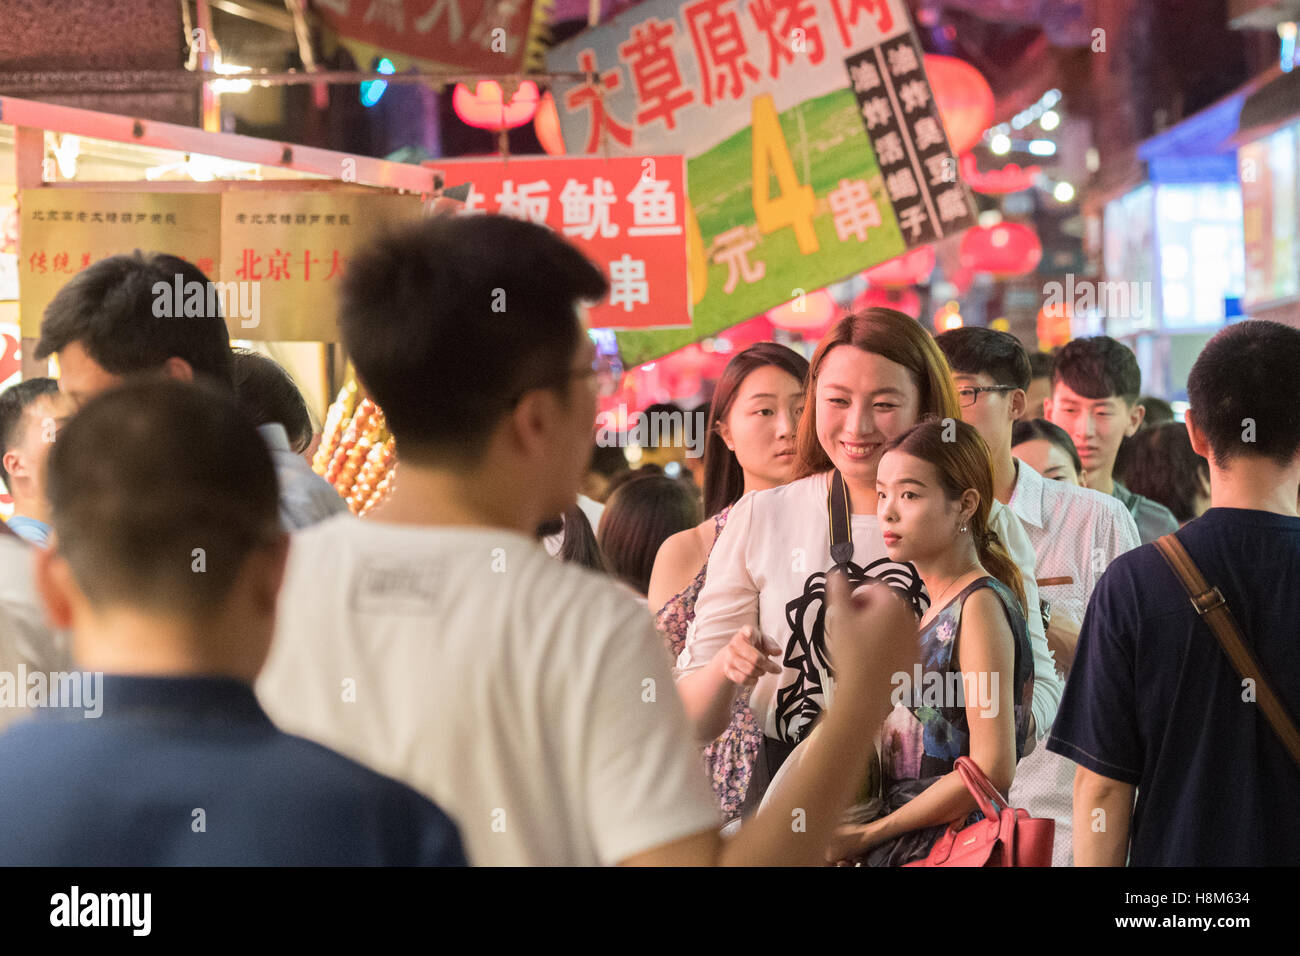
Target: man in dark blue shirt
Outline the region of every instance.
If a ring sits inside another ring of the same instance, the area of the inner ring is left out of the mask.
[[[1254,684],[1238,674],[1154,544],[1146,544],[1117,558],[1099,581],[1087,609],[1074,664],[1047,747],[1079,763],[1074,788],[1074,853],[1078,865],[1269,865],[1300,864],[1300,770],[1258,704]],[[1300,331],[1273,322],[1249,321],[1231,325],[1211,339],[1189,376],[1187,425],[1194,449],[1210,461],[1211,509],[1177,533],[1207,582],[1221,591],[1259,668],[1294,721],[1300,713],[1300,527],[1296,498],[1300,480],[1300,413],[1293,390],[1282,387],[1300,366]]]
[[[50,621],[72,632],[74,656],[84,671],[32,676],[0,688],[0,701],[19,695],[36,714],[0,735],[0,865],[465,865],[459,837],[447,817],[418,792],[316,744],[278,731],[259,706],[251,688],[270,647],[288,540],[278,526],[276,477],[266,447],[229,395],[169,380],[131,382],[94,399],[68,424],[50,454],[48,483],[55,533],[54,547],[36,556],[37,581]]]

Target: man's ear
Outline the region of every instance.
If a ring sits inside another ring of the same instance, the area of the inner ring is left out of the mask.
[[[56,539],[46,548],[34,548],[34,576],[36,589],[40,597],[48,624],[56,630],[69,630],[73,624],[73,608],[79,599],[84,601],[66,559],[59,553]]]
[[[1045,396],[1043,403],[1043,420],[1051,421],[1053,403],[1050,394],[1046,398]]]
[[[25,468],[23,467],[21,454],[15,449],[11,449],[10,451],[6,452],[0,460],[6,473],[12,477],[19,477],[25,475]]]
[[[183,382],[192,382],[194,378],[194,372],[192,366],[184,359],[172,355],[164,361],[162,368],[163,374],[169,378]]]
[[[1131,437],[1136,433],[1144,419],[1146,410],[1144,406],[1139,403],[1133,405],[1129,412],[1129,422],[1124,433],[1125,438]]]
[[[1008,407],[1010,418],[1013,422],[1018,420],[1024,415],[1027,408],[1027,394],[1025,390],[1017,388],[1010,393],[1010,399]]]
[[[553,390],[538,387],[525,393],[508,417],[509,425],[513,439],[522,452],[529,457],[540,457],[554,436],[557,421],[560,416],[559,398]]]
[[[1189,408],[1185,413],[1185,422],[1190,442],[1195,453],[1209,461],[1213,461],[1208,440],[1195,421],[1195,412]]]
[[[278,597],[285,574],[290,545],[290,536],[282,532],[272,543],[253,552],[249,559],[250,563],[251,579],[257,610],[271,615],[275,613]]]

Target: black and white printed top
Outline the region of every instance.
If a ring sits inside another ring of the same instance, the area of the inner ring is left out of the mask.
[[[834,565],[830,552],[831,538],[827,499],[830,473],[820,473],[777,488],[747,494],[735,506],[710,555],[705,583],[696,604],[696,615],[676,667],[679,678],[706,666],[746,623],[782,648],[782,673],[760,677],[749,704],[767,736],[791,743],[801,740],[826,704],[823,674],[833,674],[826,661],[823,627],[826,574]],[[920,617],[930,604],[921,581],[911,564],[893,562],[886,552],[873,501],[853,504],[865,513],[851,515],[853,553],[846,570],[854,585],[869,579],[880,579],[904,592]]]

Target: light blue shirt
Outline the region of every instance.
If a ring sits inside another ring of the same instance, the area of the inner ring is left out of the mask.
[[[258,427],[258,432],[263,438],[271,454],[279,486],[279,512],[281,525],[287,532],[303,528],[349,510],[346,503],[330,484],[314,472],[304,458],[293,451],[289,443],[286,430],[279,423],[270,423]]]
[[[29,543],[43,548],[47,547],[52,528],[46,523],[33,518],[14,514],[6,523],[10,530]]]

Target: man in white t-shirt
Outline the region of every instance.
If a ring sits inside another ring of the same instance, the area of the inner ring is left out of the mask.
[[[434,220],[381,240],[351,261],[340,308],[342,337],[366,392],[382,407],[398,444],[399,472],[393,496],[369,518],[336,517],[295,535],[281,599],[277,636],[257,690],[266,709],[282,728],[317,740],[427,793],[457,822],[470,862],[480,865],[560,865],[740,863],[815,864],[868,766],[871,734],[888,711],[889,675],[917,658],[915,627],[903,602],[877,590],[856,606],[843,588],[833,598],[845,624],[832,639],[839,674],[853,689],[832,709],[793,786],[725,845],[718,832],[720,818],[651,616],[612,580],[550,558],[532,534],[544,520],[572,506],[589,459],[597,402],[593,348],[581,325],[582,301],[602,298],[608,287],[601,273],[574,248],[544,227],[494,215]]]
[[[0,533],[0,674],[45,673],[71,670],[72,664],[66,635],[48,628],[37,598],[32,564],[35,547],[12,535]],[[16,701],[0,703],[0,728],[27,714],[24,695],[20,693]]]

